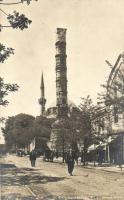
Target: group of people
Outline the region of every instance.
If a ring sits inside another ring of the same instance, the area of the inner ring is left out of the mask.
[[[72,151],[70,150],[66,155],[66,159],[65,160],[67,164],[68,168],[68,173],[71,175],[69,176],[73,176],[72,172],[73,172],[75,161],[75,157]],[[35,166],[37,155],[35,150],[32,150],[30,153],[29,157],[31,164],[32,167],[36,167]]]

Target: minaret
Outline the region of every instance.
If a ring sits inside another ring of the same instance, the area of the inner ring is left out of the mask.
[[[57,28],[57,40],[55,44],[56,48],[56,57],[55,55],[56,61],[56,99],[57,113],[57,117],[62,118],[67,117],[68,113],[67,93],[67,74],[66,57],[67,57],[66,52],[66,29],[62,28]]]
[[[45,114],[45,105],[46,103],[45,94],[44,81],[43,74],[42,72],[41,83],[41,87],[40,85],[41,93],[41,98],[39,99],[39,103],[41,106],[41,115],[44,116]]]

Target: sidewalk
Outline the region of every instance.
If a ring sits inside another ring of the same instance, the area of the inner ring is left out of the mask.
[[[95,163],[90,163],[86,166],[82,166],[82,165],[80,166],[92,169],[105,171],[110,172],[120,173],[124,174],[124,166],[123,164],[121,169],[118,165],[111,165],[109,167],[107,163],[106,163],[100,166],[99,166],[97,163],[95,167],[94,164]]]
[[[100,164],[99,166],[97,162],[95,167],[93,162],[89,162],[87,166],[83,166],[80,161],[78,165],[75,163],[75,165],[77,165],[79,167],[91,169],[100,170],[110,172],[120,173],[124,174],[124,166],[123,164],[121,169],[119,166],[119,165],[110,164],[108,163],[103,163],[100,167]],[[62,158],[58,158],[58,159],[55,158],[53,162],[61,164],[65,164],[63,163],[62,162]]]

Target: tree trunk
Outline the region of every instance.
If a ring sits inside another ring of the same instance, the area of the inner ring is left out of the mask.
[[[96,145],[94,143],[94,168],[96,165]]]
[[[94,150],[94,168],[96,165],[96,150]]]

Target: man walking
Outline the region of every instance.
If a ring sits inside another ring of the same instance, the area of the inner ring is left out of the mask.
[[[31,162],[31,166],[34,167],[35,167],[36,158],[36,154],[35,150],[33,150],[30,152],[30,156],[29,157]]]
[[[67,160],[66,160],[68,168],[68,174],[69,172],[70,176],[73,176],[72,172],[73,172],[75,162],[74,161],[74,156],[71,150],[67,155]]]

